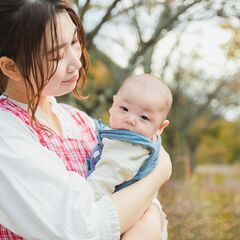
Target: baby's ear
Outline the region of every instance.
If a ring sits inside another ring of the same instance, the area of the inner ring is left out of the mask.
[[[160,126],[156,133],[158,135],[160,135],[166,127],[170,124],[169,120],[164,120],[162,124]]]
[[[113,104],[112,105],[109,109],[109,113],[111,114],[111,109],[112,111]],[[113,98],[113,102],[115,101],[116,97],[116,95],[114,95]]]

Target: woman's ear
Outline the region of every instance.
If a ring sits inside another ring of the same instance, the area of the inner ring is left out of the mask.
[[[162,124],[160,126],[156,133],[158,135],[160,135],[166,127],[170,124],[169,120],[164,120]]]
[[[5,56],[1,57],[0,58],[0,69],[4,75],[8,78],[16,81],[20,81],[22,78],[20,72],[17,67],[14,61],[11,59]]]

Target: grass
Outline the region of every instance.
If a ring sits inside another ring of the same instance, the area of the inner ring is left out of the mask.
[[[159,196],[161,202],[168,217],[169,225],[169,240],[240,240],[240,179],[236,178],[230,179],[226,179],[222,176],[215,175],[213,176],[195,176],[191,179],[186,181],[180,180],[172,181],[163,187]]]

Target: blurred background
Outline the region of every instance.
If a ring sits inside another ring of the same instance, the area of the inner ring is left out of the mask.
[[[71,95],[66,95],[58,100],[67,102],[87,112],[90,116],[102,119],[106,124],[108,120],[108,109],[112,102],[112,98],[123,80],[131,74],[147,72],[160,77],[172,90],[174,101],[169,117],[170,125],[163,133],[163,145],[170,154],[173,165],[173,175],[171,179],[162,189],[159,196],[169,220],[169,240],[176,240],[235,240],[240,239],[240,100],[240,0],[103,0],[80,0],[71,2],[81,17],[87,37],[87,46],[91,59],[91,64],[88,76],[88,85],[84,92],[90,96],[86,101],[79,101]]]

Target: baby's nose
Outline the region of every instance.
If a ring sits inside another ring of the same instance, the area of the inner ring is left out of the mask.
[[[136,120],[134,116],[128,116],[126,120],[127,123],[134,126],[136,124]]]

